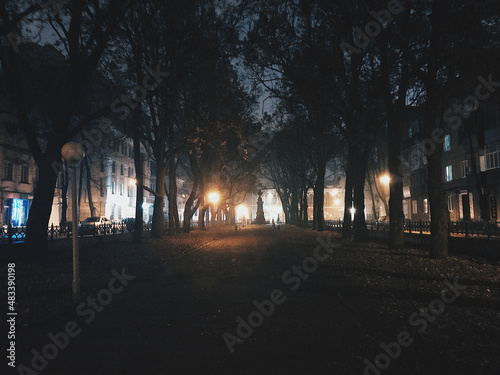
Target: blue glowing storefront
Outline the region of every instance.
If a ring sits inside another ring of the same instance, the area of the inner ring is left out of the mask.
[[[30,205],[30,200],[26,199],[13,198],[11,199],[1,199],[1,210],[2,224],[7,226],[10,222],[13,227],[25,226],[27,221]]]

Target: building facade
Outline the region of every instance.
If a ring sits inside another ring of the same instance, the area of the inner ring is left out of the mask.
[[[137,192],[132,140],[117,132],[113,132],[102,138],[102,143],[86,150],[86,157],[75,170],[77,174],[80,216],[80,220],[93,216],[105,216],[111,220],[118,220],[135,216],[135,208]],[[18,127],[16,118],[0,113],[0,164],[2,168],[0,184],[0,225],[4,226],[11,225],[15,227],[26,225],[37,181],[37,168],[22,131]],[[70,174],[63,166],[57,180],[49,225],[59,226],[63,218],[64,202],[63,191],[67,191],[66,198],[72,189]],[[149,222],[152,216],[151,193],[144,191],[144,222]],[[150,186],[150,159],[142,152],[145,185]],[[66,217],[70,220],[72,214],[70,202],[67,198]],[[83,140],[84,144],[89,145]]]
[[[35,184],[37,179],[37,171],[35,162],[28,149],[27,144],[14,119],[6,115],[0,114],[0,164],[2,168],[0,184],[0,225],[5,225],[22,226],[26,224],[33,197]]]
[[[422,143],[422,120],[418,113],[413,113],[405,125],[404,151],[401,160],[404,167],[404,199],[403,203],[405,218],[413,220],[430,220],[429,206],[427,191],[427,164],[426,155],[434,150],[438,143],[442,143],[443,150],[442,163],[442,179],[451,221],[470,220],[485,220],[497,223],[498,217],[500,190],[500,105],[497,101],[491,100],[482,103],[475,109],[461,109],[466,116],[446,125],[443,133],[436,139]]]

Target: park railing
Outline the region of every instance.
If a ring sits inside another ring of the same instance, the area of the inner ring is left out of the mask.
[[[114,222],[110,224],[103,224],[85,227],[83,229],[79,227],[78,232],[79,237],[88,236],[102,236],[120,234],[134,231],[134,223],[118,222]],[[23,242],[26,236],[26,226],[16,226],[4,225],[0,227],[0,244],[19,242]],[[69,238],[72,234],[72,223],[68,222],[66,226],[60,226],[52,225],[47,228],[47,236],[48,240],[52,240],[60,238]],[[147,232],[151,230],[152,224],[144,222],[143,225],[143,231]],[[199,223],[191,221],[191,228],[197,228]],[[165,223],[164,231],[167,232],[168,228],[167,223]]]
[[[104,224],[87,227],[83,231],[80,227],[78,230],[78,234],[80,237],[85,236],[101,236],[119,234],[124,234],[122,233],[133,231],[131,226],[121,222],[116,222],[118,223]],[[24,241],[26,234],[26,226],[18,226],[14,227],[9,225],[5,225],[1,227],[0,236],[0,243],[5,243],[20,242]],[[51,225],[47,228],[47,238],[50,240],[61,238],[67,238],[72,236],[72,225],[69,221],[68,225],[62,226]],[[145,223],[144,226],[144,230],[146,231],[150,230],[150,225]]]
[[[473,236],[479,236],[491,238],[493,236],[500,236],[500,223],[481,221],[450,221],[448,224],[448,232],[450,236],[462,236],[466,237]],[[411,234],[431,234],[431,228],[430,221],[417,221],[405,220],[404,227],[404,232]],[[366,223],[367,225],[367,229],[371,231],[389,231],[389,222],[379,222],[371,221]],[[343,229],[343,220],[325,220],[325,226],[329,229]]]

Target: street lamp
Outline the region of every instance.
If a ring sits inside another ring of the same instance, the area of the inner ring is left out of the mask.
[[[218,193],[216,192],[212,192],[208,194],[208,199],[211,204],[212,202],[213,207],[212,222],[215,226],[215,206],[218,201],[219,201],[220,197]]]
[[[72,200],[72,227],[73,261],[73,271],[72,292],[73,300],[77,301],[80,296],[79,262],[78,233],[78,220],[77,191],[76,167],[85,156],[84,148],[81,144],[74,142],[68,142],[62,147],[61,152],[62,157],[67,163],[71,170]]]
[[[215,204],[216,203],[218,202],[220,197],[218,193],[216,192],[213,192],[209,193],[208,197],[210,202]]]
[[[391,180],[389,175],[384,175],[380,177],[380,182],[383,184],[388,185],[390,183],[390,179]]]

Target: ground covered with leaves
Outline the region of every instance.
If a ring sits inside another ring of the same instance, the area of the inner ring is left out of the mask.
[[[378,243],[359,244],[341,240],[338,234],[331,232],[320,233],[284,224],[279,231],[269,226],[248,226],[237,231],[227,228],[167,236],[161,240],[145,239],[141,246],[127,241],[81,249],[81,301],[71,301],[72,262],[71,249],[51,250],[43,260],[34,262],[22,256],[21,252],[1,251],[1,299],[6,302],[7,263],[16,263],[16,369],[2,364],[10,373],[85,374],[368,374],[496,374],[500,366],[500,262],[469,256],[453,256],[443,260],[430,259],[426,251],[411,249],[393,251]],[[66,342],[61,335],[72,321],[74,329]],[[55,354],[50,346],[55,336],[61,338]]]

